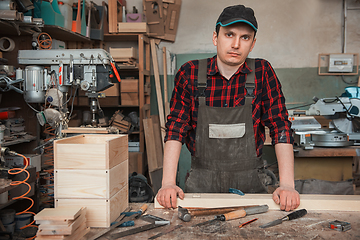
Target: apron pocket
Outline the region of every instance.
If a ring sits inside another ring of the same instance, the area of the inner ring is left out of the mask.
[[[209,138],[240,138],[244,136],[245,134],[245,123],[240,123],[238,124],[209,124]]]

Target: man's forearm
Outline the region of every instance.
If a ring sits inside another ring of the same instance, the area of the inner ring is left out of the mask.
[[[280,187],[289,187],[294,188],[294,157],[293,148],[292,144],[283,143],[279,143],[275,145],[275,150],[277,158],[279,170],[279,173]]]
[[[182,143],[178,141],[174,140],[169,140],[165,143],[164,152],[163,169],[163,173],[162,186],[171,185],[175,185],[176,183],[176,177],[179,158],[182,146]]]

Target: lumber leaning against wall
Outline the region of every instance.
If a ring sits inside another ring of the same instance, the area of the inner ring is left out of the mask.
[[[225,207],[237,206],[254,205],[262,205],[267,204],[270,210],[278,210],[280,209],[279,205],[275,204],[272,198],[272,194],[247,194],[243,196],[233,194],[221,193],[186,193],[183,200],[177,198],[177,205],[185,208],[190,207],[208,208]],[[308,210],[318,210],[341,211],[360,211],[360,195],[324,195],[302,194],[300,196],[301,203],[298,209],[304,208]],[[154,208],[163,208],[157,201],[155,197]]]

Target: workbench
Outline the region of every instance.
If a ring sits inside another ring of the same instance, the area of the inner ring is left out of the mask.
[[[217,222],[213,225],[197,227],[191,227],[196,224],[212,219],[215,216],[205,216],[193,217],[190,222],[184,222],[178,218],[177,209],[173,210],[165,209],[154,209],[154,204],[149,204],[149,207],[145,214],[149,214],[169,220],[171,224],[144,232],[122,238],[120,238],[125,240],[142,239],[146,239],[175,226],[180,224],[182,227],[158,238],[157,239],[217,239],[341,239],[360,239],[360,212],[319,211],[308,211],[308,214],[301,218],[295,220],[284,222],[282,224],[264,229],[258,227],[266,223],[283,217],[289,213],[277,210],[270,210],[264,214],[252,215],[242,218],[225,222]],[[329,222],[334,220],[345,221],[351,223],[352,229],[345,232],[328,229]],[[119,228],[113,231],[120,232],[132,228],[148,224],[150,224],[138,218],[135,222],[135,227]],[[103,228],[92,228],[88,234],[80,240],[84,240],[103,230]],[[242,228],[237,227],[243,223],[258,217],[258,220],[247,225]],[[138,210],[142,204],[136,203],[131,203],[130,205],[134,211]],[[107,239],[102,236],[101,240]]]

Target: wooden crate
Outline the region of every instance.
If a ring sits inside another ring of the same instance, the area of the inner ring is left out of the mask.
[[[138,106],[139,104],[139,94],[137,93],[133,93],[123,92],[125,93],[121,93],[121,105],[125,105]]]
[[[127,48],[114,48],[110,47],[109,50],[110,54],[116,62],[117,61],[127,60],[131,58],[136,59],[138,59],[138,56],[137,49],[133,47]]]
[[[113,83],[114,85],[108,88],[103,91],[99,92],[100,93],[104,93],[106,97],[118,97],[120,92],[119,91],[119,87],[120,83]]]
[[[55,172],[54,193],[56,199],[65,198],[110,198],[123,188],[128,182],[128,160],[123,161],[123,162],[108,170],[80,169],[55,169],[54,174]]]
[[[149,32],[147,23],[145,22],[118,22],[118,32],[129,33],[145,33]]]
[[[85,134],[83,135],[79,135],[54,141],[54,169],[109,169],[128,159],[128,135],[95,134]]]
[[[117,217],[119,217],[120,213],[124,211],[128,206],[128,184],[119,191],[113,196],[109,199],[56,199],[55,197],[55,207],[67,206],[82,207],[86,207],[87,211],[86,210],[87,227],[110,227],[111,222],[115,221]]]
[[[126,92],[130,92],[137,93],[139,88],[138,85],[139,85],[138,80],[139,79],[122,79],[120,88],[121,93]]]

